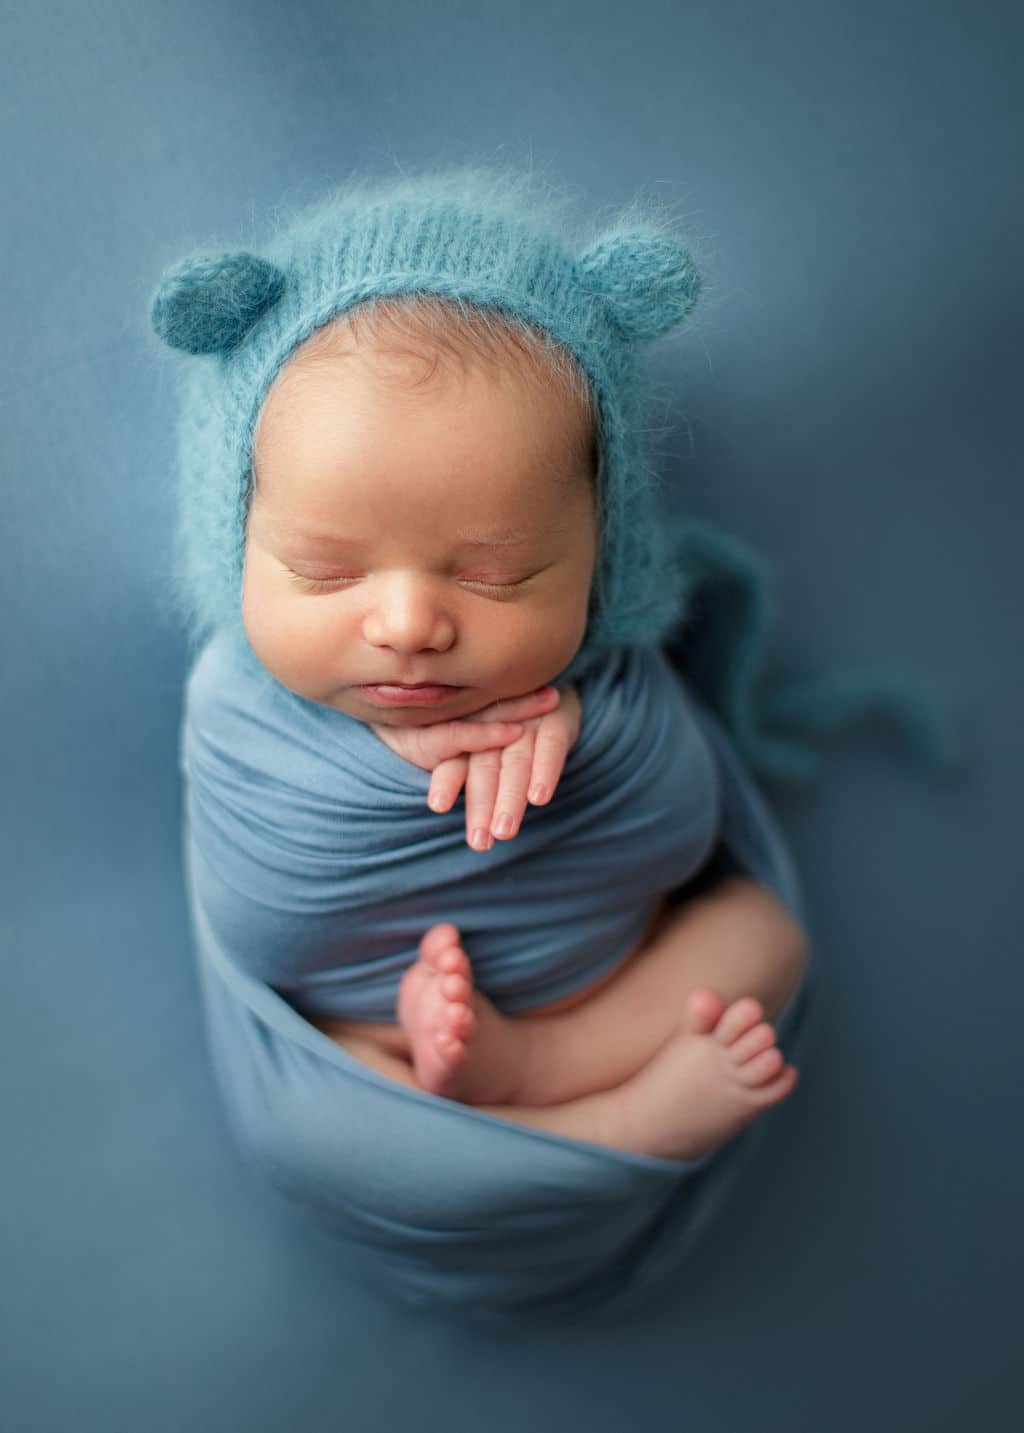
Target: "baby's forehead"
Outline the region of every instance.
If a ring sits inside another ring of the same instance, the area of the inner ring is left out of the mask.
[[[597,451],[596,428],[589,411],[570,395],[515,372],[467,368],[456,374],[439,366],[425,370],[423,357],[393,354],[367,361],[361,356],[285,367],[271,386],[257,419],[252,444],[253,473],[261,480],[267,473],[327,468],[356,451],[362,461],[379,451],[383,464],[404,433],[415,430],[421,437],[424,451],[450,453],[453,467],[487,468],[493,479],[497,470],[519,482],[521,476],[558,486],[596,475]]]
[[[376,403],[403,408],[459,393],[478,395],[502,393],[530,402],[544,395],[547,414],[566,430],[590,426],[592,415],[589,394],[576,391],[554,370],[516,354],[499,350],[486,357],[443,348],[406,347],[377,341],[348,346],[337,341],[328,349],[296,350],[279,369],[262,400],[260,419],[270,410],[276,420],[304,410],[327,396],[342,401],[346,393],[373,393]]]

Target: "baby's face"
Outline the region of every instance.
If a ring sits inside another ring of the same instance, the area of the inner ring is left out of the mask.
[[[258,432],[255,487],[247,529],[242,606],[246,632],[256,656],[278,681],[299,695],[371,723],[412,727],[473,714],[498,699],[524,693],[550,681],[570,662],[582,641],[597,550],[596,508],[582,414],[560,388],[506,366],[496,373],[474,364],[459,372],[444,363],[425,387],[410,388],[424,362],[361,352],[332,358],[327,366],[283,375],[267,397]],[[399,693],[402,705],[382,705],[364,686],[427,683],[450,687],[429,704],[412,692]]]

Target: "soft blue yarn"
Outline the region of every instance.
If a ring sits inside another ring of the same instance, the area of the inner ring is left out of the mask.
[[[765,687],[759,680],[771,615],[769,572],[751,551],[707,522],[665,522],[645,438],[644,387],[636,346],[669,332],[691,313],[701,288],[697,265],[663,213],[636,201],[596,232],[570,214],[567,200],[527,173],[470,165],[387,179],[355,179],[284,219],[258,253],[212,247],[193,253],[164,272],[150,305],[152,328],[166,344],[194,357],[186,372],[178,431],[179,508],[174,565],[174,605],[196,647],[216,630],[227,630],[244,646],[241,605],[244,527],[250,491],[253,429],[270,384],[295,347],[336,314],[378,296],[425,292],[511,313],[546,332],[576,357],[598,397],[601,548],[584,643],[558,680],[574,680],[615,647],[675,644],[678,661],[721,716],[743,757],[759,776],[789,784],[807,784],[817,773],[816,745],[833,730],[872,713],[898,717],[908,730],[910,752],[937,772],[955,771],[960,756],[948,716],[915,685],[892,673],[834,673]]]

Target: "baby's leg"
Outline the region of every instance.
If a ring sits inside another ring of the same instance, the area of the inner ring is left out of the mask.
[[[760,1013],[754,1001],[741,1000],[728,1007],[710,990],[700,990],[687,997],[679,1030],[647,1065],[620,1086],[540,1108],[512,1104],[476,1106],[486,1114],[575,1139],[670,1159],[696,1159],[734,1137],[758,1115],[788,1096],[796,1085],[797,1071],[784,1065],[778,1050],[767,1050],[754,1029]],[[371,1039],[358,1035],[335,1037],[350,1054],[388,1078],[417,1089],[421,1087],[408,1063],[384,1050]]]
[[[613,980],[571,1010],[533,1017],[513,1016],[513,1024],[522,1026],[524,1057],[515,1099],[525,1105],[556,1104],[618,1086],[642,1068],[682,1026],[687,996],[698,987],[710,987],[729,1005],[748,995],[761,1004],[765,1021],[773,1019],[797,988],[805,970],[805,939],[801,928],[772,891],[747,877],[728,876],[709,892],[667,911],[649,940]],[[759,1030],[771,1045],[769,1026]]]
[[[645,942],[610,981],[569,1010],[505,1017],[471,983],[471,964],[455,943],[455,928],[433,927],[420,947],[427,954],[403,979],[404,995],[417,1008],[398,1025],[374,1025],[342,1020],[311,1020],[330,1037],[347,1047],[348,1037],[374,1045],[417,1086],[476,1105],[549,1106],[617,1087],[645,1066],[682,1027],[687,995],[701,986],[717,992],[727,1006],[747,996],[746,1011],[761,1003],[754,1022],[775,1016],[798,985],[803,971],[804,936],[784,906],[766,887],[743,877],[728,877],[711,890],[665,912]],[[437,1034],[424,1026],[414,1056],[407,1031],[426,1018],[437,1023]],[[770,1026],[760,1023],[752,1040],[766,1050],[775,1040]],[[459,1057],[449,1054],[450,1045],[463,1041]],[[425,989],[411,987],[416,978]]]
[[[533,1108],[511,1104],[472,1106],[490,1115],[570,1137],[625,1149],[622,1112],[616,1091],[585,1096],[556,1106]],[[331,1038],[361,1062],[392,1080],[416,1089],[422,1089],[411,1064],[401,1056],[391,1053],[373,1038],[352,1034],[333,1034]]]

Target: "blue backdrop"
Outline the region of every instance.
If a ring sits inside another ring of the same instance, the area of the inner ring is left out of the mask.
[[[1024,500],[1015,431],[1020,373],[1020,9],[1008,3],[669,2],[382,5],[54,2],[0,10],[4,294],[0,378],[2,752],[0,941],[4,958],[0,1084],[6,1155],[0,1192],[0,1426],[14,1430],[387,1429],[651,1428],[940,1431],[1017,1428],[1021,1349],[1020,942],[1016,858],[1022,782],[1019,624]],[[309,198],[348,170],[499,156],[528,160],[578,188],[588,208],[621,204],[643,185],[675,204],[710,256],[712,289],[691,327],[656,350],[665,467],[683,502],[745,538],[774,561],[781,610],[776,656],[788,666],[889,664],[970,700],[978,762],[970,782],[944,790],[917,779],[884,729],[837,742],[815,793],[774,798],[806,885],[820,981],[797,1093],[763,1117],[774,1126],[678,1283],[624,1323],[606,1312],[505,1334],[390,1307],[347,1285],[332,1247],[250,1176],[230,1142],[206,1058],[182,881],[176,746],[186,651],[162,604],[173,504],[173,357],[160,358],[148,332],[147,301],[163,267],[213,237],[235,247],[280,198]]]

